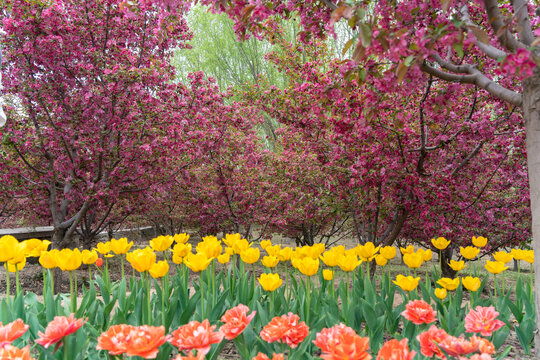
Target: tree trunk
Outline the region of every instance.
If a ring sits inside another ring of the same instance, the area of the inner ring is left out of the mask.
[[[534,290],[536,297],[535,303],[536,313],[535,345],[535,359],[540,360],[540,71],[536,68],[534,76],[525,80],[523,84],[523,104],[524,118],[526,126],[526,136],[529,182],[532,220],[532,244],[535,254],[534,271],[535,275]]]
[[[449,263],[452,258],[452,249],[448,247],[448,248],[442,251],[439,251],[439,255],[441,258],[440,263],[442,276],[445,277],[452,278],[452,279],[456,277],[457,272],[452,269],[449,265]]]

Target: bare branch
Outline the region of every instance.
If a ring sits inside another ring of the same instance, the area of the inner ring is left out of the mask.
[[[510,90],[503,87],[480,72],[479,70],[468,64],[464,65],[455,65],[446,63],[439,57],[438,57],[442,63],[441,67],[453,72],[457,72],[462,74],[450,73],[434,67],[425,61],[420,65],[420,69],[443,80],[452,82],[474,84],[490,93],[493,96],[517,106],[522,106],[522,94]]]
[[[480,142],[464,160],[452,171],[450,175],[451,177],[455,176],[455,174],[465,167],[474,156],[479,152],[482,147],[484,143],[485,142]]]
[[[535,38],[531,26],[527,6],[527,2],[523,0],[515,0],[511,1],[514,11],[514,15],[518,21],[519,38],[525,45],[530,46]]]
[[[527,46],[516,39],[514,35],[510,33],[506,26],[502,20],[502,16],[499,9],[497,0],[483,0],[484,4],[487,14],[488,19],[501,45],[505,47],[508,51],[515,52],[519,48],[524,48]]]
[[[495,47],[490,44],[482,42],[477,36],[475,36],[476,40],[475,43],[480,50],[486,55],[491,58],[497,60],[508,55],[506,52]],[[467,5],[461,7],[462,19],[467,26],[467,30],[470,31],[474,28],[478,26],[471,21],[470,16]]]

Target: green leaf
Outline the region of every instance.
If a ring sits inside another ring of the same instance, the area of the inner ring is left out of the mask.
[[[510,330],[508,326],[503,326],[502,328],[495,332],[493,336],[492,337],[492,342],[495,348],[498,349],[505,343],[507,337],[508,337]]]

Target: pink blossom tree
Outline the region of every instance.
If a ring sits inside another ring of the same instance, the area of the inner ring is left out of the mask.
[[[3,28],[6,34],[2,39],[4,60],[2,68],[5,92],[16,98],[20,105],[19,109],[10,109],[8,123],[2,135],[4,156],[0,159],[0,173],[17,180],[18,187],[11,188],[12,192],[27,192],[26,207],[50,219],[54,227],[53,243],[59,247],[73,246],[72,237],[81,222],[95,211],[103,213],[130,194],[145,191],[153,181],[168,179],[167,157],[187,146],[180,139],[184,125],[182,120],[169,116],[172,111],[164,100],[176,86],[170,84],[174,72],[168,61],[174,48],[185,47],[190,34],[181,15],[168,13],[150,2],[143,2],[134,7],[117,0],[42,2],[29,2],[22,0],[9,0],[1,4],[10,11],[3,19]]]

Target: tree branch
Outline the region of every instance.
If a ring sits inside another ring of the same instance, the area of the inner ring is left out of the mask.
[[[467,31],[472,31],[476,39],[475,43],[480,50],[486,55],[492,59],[497,60],[508,55],[506,52],[495,47],[490,44],[482,42],[480,38],[476,36],[476,35],[472,29],[479,27],[471,21],[470,16],[467,5],[461,7],[462,19],[467,26]]]
[[[517,19],[518,23],[519,38],[525,45],[530,46],[535,38],[531,26],[527,6],[527,2],[523,0],[514,0],[511,1],[514,11],[514,15]]]
[[[522,95],[518,93],[505,88],[490,79],[479,71],[479,70],[468,64],[462,65],[458,65],[450,64],[441,59],[439,55],[435,55],[440,60],[436,62],[444,69],[454,72],[463,73],[459,74],[450,73],[434,67],[425,61],[420,66],[420,68],[427,73],[446,81],[462,83],[474,84],[496,97],[517,106],[522,106]]]
[[[507,27],[502,20],[502,16],[499,9],[497,0],[483,0],[487,15],[488,20],[496,35],[501,45],[505,47],[508,51],[515,52],[519,48],[524,48],[527,46],[516,39],[513,34],[511,34]]]

